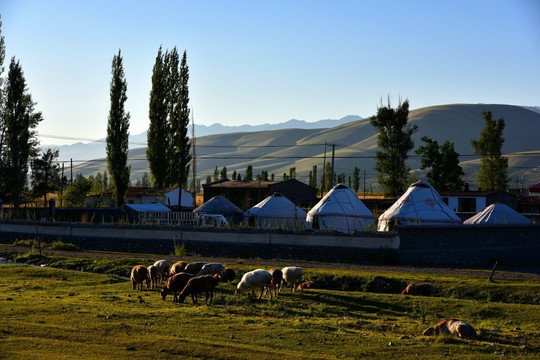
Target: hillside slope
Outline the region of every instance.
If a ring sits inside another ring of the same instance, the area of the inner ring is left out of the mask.
[[[360,168],[362,176],[365,170],[367,187],[371,184],[376,188],[375,180],[377,175],[373,169],[375,162],[374,156],[377,149],[377,132],[370,124],[369,119],[362,119],[334,127],[323,129],[285,129],[255,132],[243,132],[205,136],[196,139],[197,165],[197,175],[203,182],[207,175],[211,176],[216,165],[220,171],[226,165],[229,177],[235,170],[243,175],[247,166],[252,164],[255,175],[263,170],[275,174],[276,179],[282,179],[283,173],[288,173],[290,167],[296,167],[297,179],[307,182],[309,172],[316,165],[318,169],[318,176],[321,177],[326,144],[326,157],[329,162],[332,150],[331,144],[335,144],[335,172],[351,176],[355,165]],[[503,153],[509,154],[511,185],[517,177],[527,186],[540,181],[540,142],[537,134],[540,134],[540,113],[519,106],[480,104],[451,104],[417,109],[410,112],[409,121],[418,126],[418,131],[413,137],[416,148],[422,144],[421,137],[427,136],[441,143],[447,140],[453,142],[462,162],[466,175],[464,180],[474,186],[479,163],[472,150],[471,139],[478,139],[484,124],[481,111],[492,111],[494,119],[505,118],[505,124]],[[132,180],[134,181],[148,171],[144,148],[130,150],[129,156],[132,167]],[[80,172],[86,176],[106,169],[104,161],[80,164],[74,168],[74,173]],[[407,164],[413,169],[418,169],[420,165],[419,158],[412,152]],[[422,176],[422,172],[417,172],[417,176]]]

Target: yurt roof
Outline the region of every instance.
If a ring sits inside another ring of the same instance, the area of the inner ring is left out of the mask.
[[[374,218],[373,214],[357,196],[355,192],[349,187],[341,183],[334,186],[308,213],[320,216],[325,215],[329,216],[333,215],[338,216],[345,214],[353,215],[363,217]]]
[[[495,203],[490,205],[483,210],[472,217],[463,222],[468,225],[479,224],[496,224],[500,225],[527,224],[531,224],[532,220],[522,215],[505,204],[501,203]]]
[[[283,195],[279,193],[274,193],[273,195],[269,196],[259,203],[254,206],[248,211],[249,215],[264,216],[290,216],[298,218],[299,217],[305,217],[306,213],[304,210],[297,206]]]
[[[396,219],[404,221],[425,223],[428,224],[431,222],[444,223],[461,223],[460,219],[444,202],[441,197],[433,187],[426,180],[422,180],[413,183],[403,195],[387,210],[379,217],[379,221],[386,221]]]
[[[217,195],[212,198],[200,206],[193,210],[193,212],[198,213],[220,213],[235,214],[233,213],[243,214],[243,211],[227,199],[221,195]]]

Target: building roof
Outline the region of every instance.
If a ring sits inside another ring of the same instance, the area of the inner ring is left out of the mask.
[[[484,209],[483,211],[478,213],[464,222],[464,224],[483,224],[502,225],[525,224],[531,224],[532,220],[522,215],[508,206],[504,204],[500,203],[494,203]]]
[[[264,189],[269,187],[270,185],[278,183],[280,181],[262,181],[264,180],[258,181],[259,180],[251,181],[243,181],[233,180],[223,179],[225,180],[220,180],[212,183],[203,185],[204,188],[225,188],[232,189],[230,188],[243,189],[260,189],[258,188]]]
[[[532,192],[540,192],[540,183],[538,183],[534,185],[530,187],[529,186],[529,191]]]

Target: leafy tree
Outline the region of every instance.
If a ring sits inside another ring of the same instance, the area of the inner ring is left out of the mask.
[[[232,174],[232,180],[236,180],[237,176],[237,173],[235,169]]]
[[[220,179],[223,180],[223,179],[227,179],[227,168],[224,166],[221,171],[220,174]]]
[[[275,177],[275,175],[273,172],[271,175],[271,181],[274,181]]]
[[[215,166],[212,178],[212,181],[218,181],[219,177],[219,171],[217,166]]]
[[[106,140],[107,162],[107,166],[110,173],[113,186],[113,196],[118,206],[122,205],[125,201],[125,196],[129,185],[131,166],[127,166],[128,149],[129,127],[130,113],[126,112],[124,106],[127,99],[127,83],[124,72],[123,65],[123,60],[120,49],[118,54],[113,57],[112,66],[112,78],[110,86],[110,109],[108,119],[107,136]]]
[[[481,164],[479,172],[477,176],[478,187],[487,190],[507,190],[509,180],[508,173],[508,159],[502,156],[502,149],[504,142],[503,133],[505,126],[505,122],[502,118],[497,121],[493,120],[491,111],[482,112],[485,124],[478,140],[471,140],[474,153],[481,156]]]
[[[210,175],[207,175],[205,184],[209,184],[213,181],[212,180]]]
[[[17,209],[22,199],[22,194],[27,185],[28,161],[37,156],[38,152],[37,148],[39,144],[34,130],[42,119],[42,114],[34,110],[35,105],[28,91],[20,62],[12,58],[9,69],[2,100],[3,106],[0,127],[0,193],[4,200],[12,201]]]
[[[191,144],[190,140],[187,134],[190,120],[189,97],[189,89],[188,85],[189,77],[189,68],[187,64],[187,54],[185,50],[178,66],[178,52],[175,46],[172,52],[167,54],[168,79],[169,101],[169,126],[170,144],[168,160],[169,162],[169,178],[167,182],[168,187],[177,184],[184,189],[187,185],[188,177],[190,169],[191,154],[190,150]],[[182,202],[179,197],[179,204]]]
[[[296,179],[296,169],[295,167],[291,167],[289,170],[289,179]]]
[[[169,128],[167,120],[168,110],[168,70],[165,65],[165,59],[160,45],[153,69],[152,82],[152,88],[150,94],[149,115],[150,123],[147,135],[147,147],[146,154],[152,178],[152,186],[159,188],[165,188],[166,183],[167,169],[170,163],[166,161],[168,146],[167,141],[169,138]]]
[[[82,207],[86,198],[91,191],[93,186],[93,182],[80,174],[77,174],[72,184],[68,188],[64,197],[65,202],[68,206],[77,207]]]
[[[352,182],[352,186],[353,190],[357,193],[359,189],[360,185],[360,169],[356,166],[355,166],[353,171]]]
[[[378,182],[383,188],[385,195],[395,197],[405,191],[407,178],[410,168],[406,166],[405,161],[408,157],[407,152],[413,149],[414,145],[412,138],[412,134],[417,131],[417,126],[408,124],[409,104],[407,99],[403,103],[399,103],[397,109],[391,108],[389,100],[387,106],[381,105],[378,107],[376,115],[371,117],[370,122],[378,131],[378,149],[376,153],[376,164],[375,168],[378,173]]]
[[[47,194],[59,190],[61,185],[61,180],[59,172],[60,170],[59,164],[55,162],[59,155],[59,150],[47,149],[49,150],[43,152],[41,157],[34,159],[32,163],[32,170],[31,179],[33,195],[37,197],[43,196],[44,202],[44,206],[47,207]]]
[[[149,187],[151,186],[150,177],[148,173],[146,172],[145,171],[142,178],[142,183],[140,184],[144,187]]]
[[[248,165],[246,169],[246,174],[244,178],[245,181],[252,181],[253,179],[253,169],[252,165]]]
[[[461,176],[465,175],[459,164],[459,154],[454,149],[454,144],[447,140],[444,144],[440,145],[435,141],[425,136],[422,139],[426,146],[420,146],[415,152],[421,156],[421,170],[430,169],[427,174],[427,178],[431,185],[440,191],[457,190],[462,188],[464,184]]]
[[[317,188],[317,167],[315,164],[312,169],[313,170],[309,172],[308,185],[312,187]]]

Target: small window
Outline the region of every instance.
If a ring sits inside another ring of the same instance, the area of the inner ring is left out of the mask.
[[[459,198],[458,201],[458,212],[476,212],[476,199],[474,198]]]

